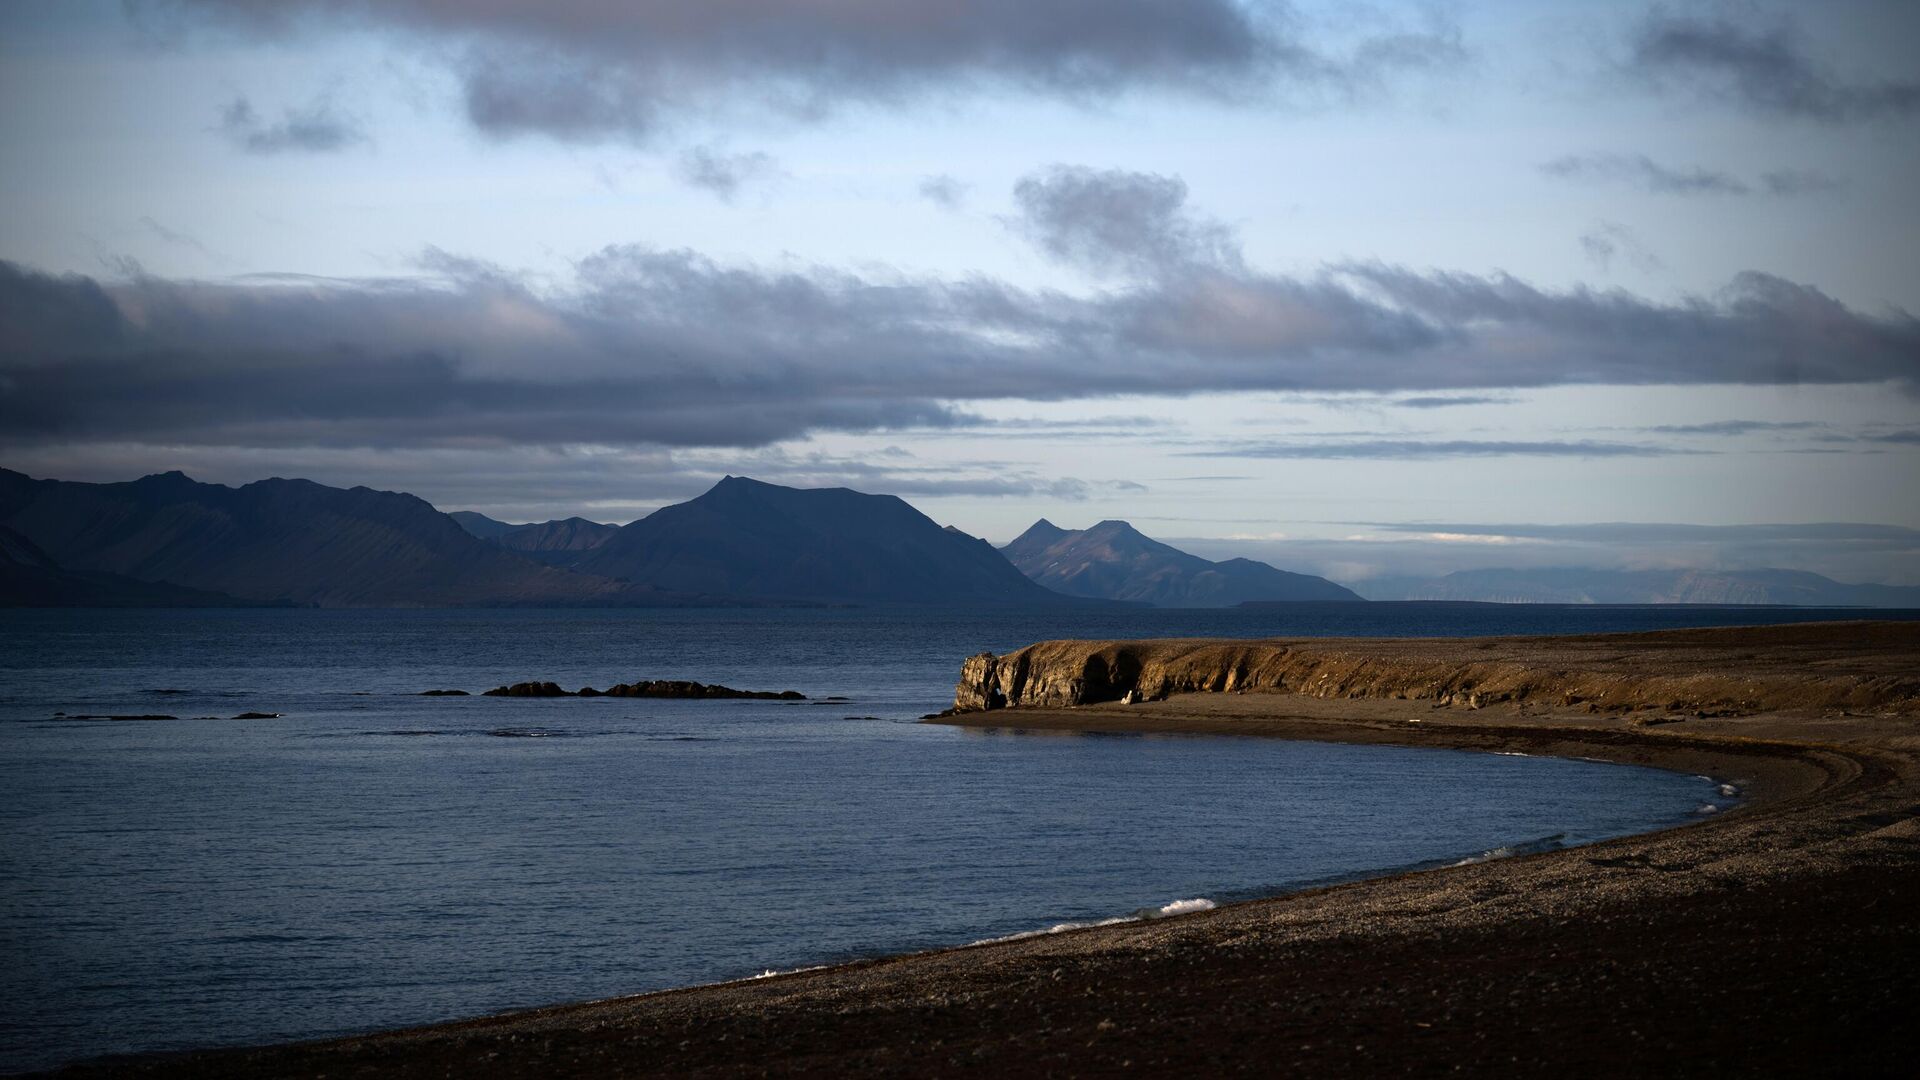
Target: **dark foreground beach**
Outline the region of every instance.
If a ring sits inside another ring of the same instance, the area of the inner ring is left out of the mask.
[[[99,1062],[63,1071],[74,1076],[962,1075],[1301,1074],[1703,1075],[1718,1072],[1910,1076],[1920,1039],[1920,629],[1915,624],[1852,623],[1565,638],[1254,643],[1050,643],[1013,656],[969,661],[960,701],[1018,707],[955,714],[945,722],[1036,729],[1221,733],[1589,757],[1698,772],[1737,784],[1749,799],[1737,810],[1657,834],[1330,887],[1201,913],[328,1042]],[[1129,689],[1150,700],[1117,704]]]

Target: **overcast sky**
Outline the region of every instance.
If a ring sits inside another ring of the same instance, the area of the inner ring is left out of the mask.
[[[1909,0],[1809,4],[1564,2],[1268,3],[1255,0],[525,0],[8,0],[0,15],[0,464],[39,476],[114,481],[168,469],[234,485],[274,474],[396,489],[515,522],[575,514],[618,523],[698,493],[724,474],[900,494],[941,521],[1003,543],[1042,515],[1069,528],[1116,516],[1213,557],[1242,553],[1345,580],[1493,565],[1793,565],[1847,578],[1920,584],[1920,7]]]

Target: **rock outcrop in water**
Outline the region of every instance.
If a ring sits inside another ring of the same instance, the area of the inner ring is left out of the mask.
[[[805,695],[793,690],[777,691],[758,691],[740,690],[718,684],[706,684],[682,680],[639,680],[632,683],[617,684],[604,691],[587,686],[576,692],[566,690],[552,682],[521,682],[484,691],[484,696],[525,697],[559,697],[563,696],[683,699],[745,699],[797,701],[806,699]]]
[[[1920,623],[1863,622],[1541,638],[1086,641],[1048,641],[999,656],[985,652],[964,661],[953,705],[957,713],[1012,707],[1067,707],[1094,703],[1160,699],[1181,692],[1282,692],[1325,698],[1391,698],[1475,709],[1499,703],[1583,706],[1596,712],[1649,709],[1717,715],[1793,709],[1858,710],[1920,716],[1920,672],[1890,670],[1871,656],[1878,649],[1920,649]]]
[[[494,688],[484,692],[484,696],[519,697],[549,697],[572,696],[572,692],[565,690],[552,682],[537,682],[529,681]]]

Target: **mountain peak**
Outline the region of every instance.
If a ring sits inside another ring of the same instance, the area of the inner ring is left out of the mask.
[[[661,509],[617,531],[574,565],[585,571],[670,588],[697,586],[703,592],[808,601],[955,604],[1052,603],[1059,600],[1024,577],[990,546],[957,529],[944,528],[898,497],[837,488],[797,489],[729,475],[701,497]]]
[[[1354,593],[1322,578],[1282,571],[1244,558],[1215,563],[1150,538],[1122,519],[1107,519],[1079,532],[1062,530],[1043,519],[1001,551],[1034,582],[1070,595],[1141,602],[1170,607],[1222,607],[1250,600],[1358,601]]]

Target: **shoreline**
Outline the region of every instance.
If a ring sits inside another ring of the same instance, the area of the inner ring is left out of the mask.
[[[1789,710],[1649,724],[1631,712],[1595,715],[1573,707],[1437,708],[1431,701],[1257,693],[1183,693],[1140,704],[962,713],[936,722],[977,729],[1238,735],[1591,758],[1726,778],[1743,788],[1739,807],[1671,827],[1572,847],[1321,885],[1173,917],[1091,927],[314,1043],[111,1059],[70,1066],[57,1075],[239,1076],[512,1074],[895,1075],[923,1072],[1017,1075],[1302,1069],[1333,1076],[1429,1071],[1437,1061],[1510,1076],[1551,1068],[1697,1073],[1708,1066],[1895,1074],[1920,1046],[1906,1018],[1920,995],[1920,732],[1912,717]],[[1904,638],[1894,664],[1912,663]]]

